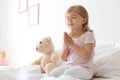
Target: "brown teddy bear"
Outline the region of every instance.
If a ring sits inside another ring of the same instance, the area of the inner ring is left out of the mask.
[[[60,59],[58,52],[57,54],[54,48],[54,46],[50,37],[46,37],[42,39],[38,44],[36,48],[36,49],[38,52],[44,54],[40,57],[41,58],[37,60],[32,63],[35,64],[40,65],[41,71],[43,73],[48,73],[56,67],[58,66],[58,63]]]

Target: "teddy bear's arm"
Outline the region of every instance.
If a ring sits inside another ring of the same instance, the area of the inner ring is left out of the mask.
[[[38,58],[40,59],[35,60],[32,64],[40,65],[41,63],[41,61],[42,57]]]
[[[55,53],[53,53],[51,57],[51,61],[54,63],[57,63],[60,59],[60,58],[59,54]]]

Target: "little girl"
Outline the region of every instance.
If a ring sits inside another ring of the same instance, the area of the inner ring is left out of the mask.
[[[94,54],[95,40],[94,35],[92,31],[92,30],[89,29],[88,22],[88,14],[86,10],[83,6],[79,5],[75,5],[68,8],[66,15],[67,24],[69,29],[70,29],[70,33],[65,32],[64,35],[64,41],[63,50],[61,56],[62,60],[65,61],[65,65],[61,66],[57,68],[56,68],[49,73],[49,75],[53,76],[58,77],[64,74],[64,75],[68,75],[73,77],[75,78],[84,79],[82,80],[87,80],[91,79],[94,73],[93,58]]]

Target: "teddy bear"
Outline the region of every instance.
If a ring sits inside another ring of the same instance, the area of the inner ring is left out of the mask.
[[[43,73],[48,73],[52,70],[57,67],[59,62],[60,58],[59,54],[55,51],[54,44],[53,46],[52,39],[50,37],[46,37],[42,39],[42,41],[41,39],[37,45],[36,49],[38,53],[39,51],[39,53],[43,55],[38,59],[33,62],[33,64],[40,65],[41,71]]]

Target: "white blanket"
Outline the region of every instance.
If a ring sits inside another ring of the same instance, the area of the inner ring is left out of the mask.
[[[120,59],[120,48],[108,48],[108,49],[104,47],[105,48],[97,48],[96,50],[95,59],[95,63],[96,71],[95,76],[100,76],[100,78],[94,78],[91,80],[120,80],[120,64],[118,59]],[[11,67],[9,66],[1,69],[1,65],[0,68],[0,80],[79,80],[81,79],[76,79],[72,77],[67,75],[63,75],[57,78],[48,76],[45,74],[40,73],[40,69],[39,66],[33,65],[25,65],[27,66],[23,66],[18,68]]]
[[[27,65],[19,68],[7,67],[6,67],[2,69],[0,69],[0,80],[79,80],[81,79],[76,79],[66,75],[61,76],[57,78],[48,76],[45,74],[40,73],[39,66],[33,65]]]
[[[0,80],[82,80],[80,79],[76,79],[67,75],[63,75],[57,78],[55,77],[51,77],[44,74],[41,74],[39,70],[39,66],[29,65],[25,66],[19,68],[7,67],[3,69],[0,69]],[[120,80],[120,77],[116,77],[112,78],[113,77],[109,78],[94,78],[91,80]]]
[[[17,80],[18,73],[18,69],[16,69],[12,67],[7,67],[0,69],[0,80]]]
[[[7,67],[0,69],[0,80],[40,80],[44,75],[40,73],[39,68],[39,66],[33,65],[25,65],[27,66],[23,66],[19,68],[9,67]]]

